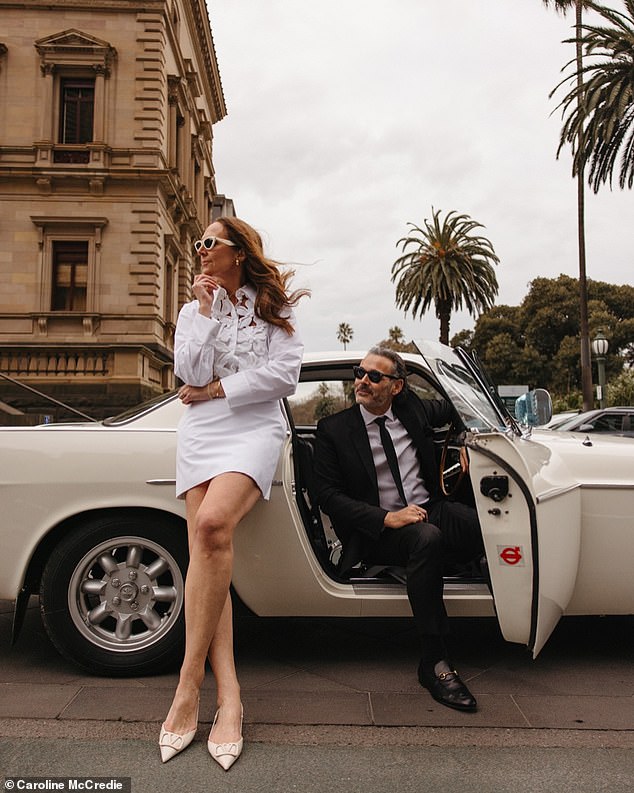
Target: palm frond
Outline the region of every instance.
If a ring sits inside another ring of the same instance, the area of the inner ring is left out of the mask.
[[[423,227],[408,223],[412,233],[396,242],[403,252],[392,264],[391,278],[396,284],[396,305],[407,313],[411,311],[413,317],[421,316],[434,305],[437,316],[448,325],[450,312],[465,307],[473,316],[491,306],[498,291],[498,285],[493,267],[499,260],[490,241],[482,235],[474,232],[485,227],[467,215],[451,211],[442,219],[441,211],[432,208],[432,217],[423,221]]]
[[[595,192],[605,183],[611,184],[620,157],[619,183],[621,187],[634,181],[634,161],[630,144],[634,124],[634,0],[623,0],[627,13],[607,8],[589,0],[586,7],[594,9],[607,24],[582,24],[579,36],[569,40],[581,44],[584,50],[585,63],[577,70],[575,61],[570,62],[563,68],[567,70],[575,63],[574,70],[558,83],[550,96],[565,87],[566,92],[555,109],[561,109],[563,120],[557,156],[565,145],[570,145],[573,153],[573,173],[578,175],[589,163],[588,180]]]

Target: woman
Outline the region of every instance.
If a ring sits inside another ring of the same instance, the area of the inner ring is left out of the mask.
[[[242,751],[242,708],[233,655],[232,611],[229,590],[232,572],[234,528],[262,496],[268,500],[279,451],[287,430],[278,400],[295,392],[304,347],[296,332],[292,308],[307,291],[287,291],[292,272],[281,274],[276,263],[264,257],[260,235],[243,220],[224,217],[212,223],[194,246],[200,257],[201,271],[193,280],[194,300],[183,307],[179,315],[175,337],[175,373],[185,384],[178,393],[187,408],[179,426],[176,483],[178,498],[185,498],[190,558],[185,587],[186,648],[176,693],[158,740],[164,763],[191,744],[197,728],[199,692],[204,676],[205,661],[208,656],[217,684],[217,709],[208,741],[209,754],[227,771]]]

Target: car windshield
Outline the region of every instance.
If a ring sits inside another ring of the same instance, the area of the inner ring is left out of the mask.
[[[556,429],[563,430],[575,430],[587,432],[622,433],[629,434],[631,426],[631,416],[625,409],[621,412],[620,410],[612,410],[608,409],[606,412],[594,411],[577,415],[559,425]]]
[[[487,391],[485,385],[487,381],[485,377],[478,378],[472,370],[476,367],[475,362],[468,366],[454,350],[435,342],[417,342],[418,347],[432,371],[438,378],[468,430],[475,431],[507,430],[509,423],[504,417],[493,398]]]
[[[565,430],[574,429],[584,423],[583,420],[584,419],[580,420],[578,415],[568,418],[567,419],[553,426],[552,428],[560,430]],[[587,419],[588,424],[591,419]]]
[[[573,412],[553,415],[552,419],[542,428],[553,430],[563,428],[568,423],[577,420],[579,415],[578,410]]]
[[[176,396],[177,391],[175,390],[157,396],[147,401],[134,406],[117,415],[104,420],[104,425],[110,426],[129,422],[155,409]]]

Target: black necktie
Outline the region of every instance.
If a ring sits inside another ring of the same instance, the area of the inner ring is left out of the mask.
[[[389,467],[400,497],[404,506],[407,506],[407,500],[404,492],[403,485],[400,473],[395,448],[391,436],[386,426],[387,416],[382,416],[374,420],[379,427],[381,440],[386,456]]]

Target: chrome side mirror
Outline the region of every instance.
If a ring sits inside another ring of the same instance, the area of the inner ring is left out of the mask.
[[[515,403],[515,412],[516,418],[520,424],[529,427],[542,426],[550,421],[552,417],[552,402],[548,391],[542,388],[538,388],[529,391],[519,397]]]

